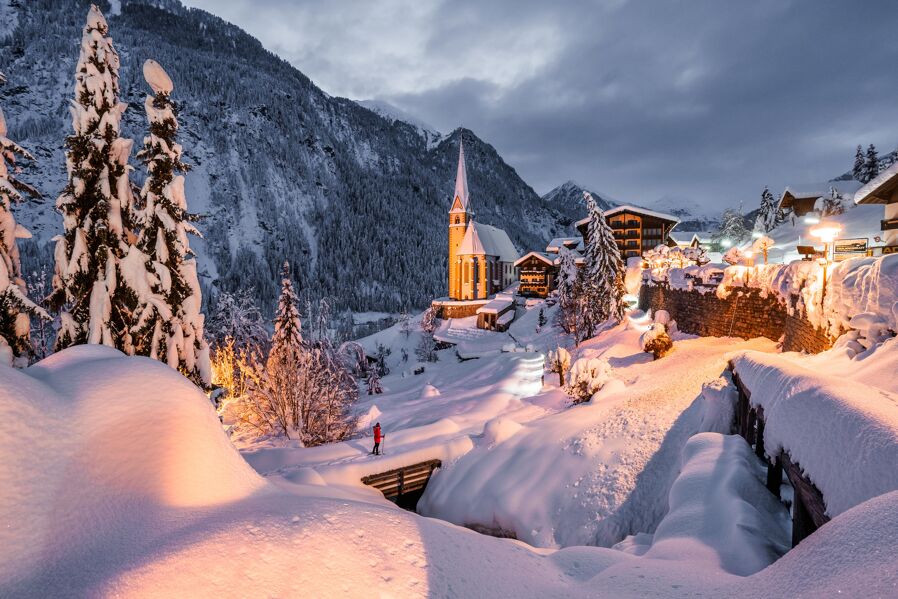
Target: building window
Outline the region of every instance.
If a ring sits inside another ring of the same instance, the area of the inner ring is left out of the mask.
[[[460,224],[460,218],[461,217],[457,216],[455,218],[455,223],[456,225]]]

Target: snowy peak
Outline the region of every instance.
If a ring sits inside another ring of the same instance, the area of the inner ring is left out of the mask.
[[[590,190],[576,182],[572,180],[570,180],[553,189],[542,196],[543,200],[551,204],[575,207],[581,211],[586,211],[583,202],[583,192],[588,191],[596,201],[599,207],[604,211],[621,204],[607,194]]]
[[[411,126],[426,140],[429,149],[431,148],[443,138],[443,134],[439,132],[436,128],[399,108],[387,102],[379,100],[370,99],[356,101],[357,104],[373,112],[391,123],[400,122]]]

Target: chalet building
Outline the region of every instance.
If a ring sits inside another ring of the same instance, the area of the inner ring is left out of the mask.
[[[518,259],[514,265],[519,271],[519,294],[523,296],[545,298],[554,287],[558,269],[556,262],[557,256],[552,256],[547,253],[533,251]]]
[[[884,254],[898,253],[898,162],[887,169],[856,192],[854,196],[855,203],[860,205],[875,204],[884,204],[884,217],[880,224],[884,246],[882,250]]]
[[[678,247],[682,249],[691,248],[699,248],[710,249],[712,242],[712,234],[708,232],[688,232],[674,231],[670,233],[670,240]]]
[[[672,230],[679,221],[676,217],[666,214],[628,205],[614,207],[604,212],[605,217],[614,234],[615,239],[624,259],[631,257],[640,257],[646,251],[660,245],[674,244],[669,237]],[[589,216],[577,222],[576,226],[585,243],[588,235]]]
[[[821,183],[787,186],[781,195],[778,207],[787,213],[791,210],[797,217],[818,216],[820,207],[824,198],[831,197],[833,188],[849,202],[858,188],[858,182],[850,180],[832,181]]]
[[[506,288],[517,280],[515,262],[519,257],[516,250],[505,230],[475,222],[469,194],[463,145],[460,140],[459,156],[454,196],[449,213],[448,289],[450,300],[483,300]]]

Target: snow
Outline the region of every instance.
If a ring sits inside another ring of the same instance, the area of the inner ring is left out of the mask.
[[[143,74],[144,78],[156,95],[161,93],[170,94],[173,90],[173,84],[167,73],[159,63],[151,59],[147,59],[143,65]]]
[[[477,310],[477,314],[483,313],[496,314],[509,308],[514,305],[514,298],[512,294],[499,293],[491,300]]]
[[[457,255],[477,255],[496,256],[500,261],[514,263],[518,258],[518,252],[505,231],[495,227],[476,222],[472,222],[467,228],[463,239],[457,251]]]
[[[632,205],[620,205],[612,208],[604,212],[606,218],[621,212],[630,212],[653,217],[678,223],[680,219],[673,215],[660,212]],[[580,226],[589,222],[589,216],[577,222],[575,226]]]
[[[365,596],[590,597],[697,596],[775,596],[892,595],[898,582],[898,492],[882,495],[845,512],[769,567],[782,548],[781,507],[760,492],[757,465],[743,440],[713,433],[689,438],[696,430],[720,427],[732,416],[732,388],[718,379],[727,349],[759,343],[678,337],[675,353],[654,363],[633,355],[642,320],[636,319],[581,346],[581,351],[606,357],[625,387],[576,409],[557,401],[559,390],[538,384],[542,369],[527,353],[498,354],[488,359],[440,362],[431,382],[391,373],[383,381],[403,389],[368,399],[383,406],[386,456],[368,458],[365,439],[315,448],[281,450],[287,460],[265,478],[253,472],[228,441],[207,398],[182,376],[152,359],[127,357],[105,346],[79,346],[65,350],[24,371],[0,368],[0,569],[0,596]],[[631,528],[637,535],[615,549],[581,546],[557,550],[532,548],[518,541],[493,538],[399,509],[359,483],[358,474],[400,465],[413,445],[420,456],[443,446],[447,458],[431,485],[464,469],[480,480],[519,477],[526,487],[494,496],[497,511],[513,507],[568,519],[570,511],[595,519],[609,494],[620,498],[619,525],[644,519]],[[442,390],[423,407],[409,400],[428,384]],[[389,329],[363,341],[364,345],[391,337],[404,343],[401,331]],[[894,363],[876,365],[894,380]],[[546,497],[560,498],[559,504],[540,505]],[[629,482],[615,485],[614,470]],[[655,510],[656,528],[645,520]]]
[[[657,528],[646,551],[640,553],[650,558],[703,560],[718,564],[725,572],[745,576],[759,572],[784,554],[791,546],[789,511],[764,486],[766,473],[743,438],[715,433],[700,433],[688,440],[683,451],[683,465],[669,495],[669,511]]]
[[[590,403],[559,411],[559,406],[571,402],[555,385],[556,376],[547,374],[543,393],[527,401],[552,408],[553,413],[527,422],[517,418],[523,429],[495,448],[481,442],[456,462],[446,465],[435,475],[419,505],[419,512],[460,524],[473,524],[513,531],[519,539],[541,548],[588,544],[611,545],[636,532],[653,529],[665,512],[667,493],[674,478],[681,450],[690,435],[713,426],[728,430],[730,421],[717,417],[720,401],[732,401],[712,386],[703,391],[704,383],[716,380],[726,368],[725,353],[745,344],[772,352],[774,344],[766,340],[694,339],[676,336],[675,349],[669,356],[655,362],[639,348],[639,337],[649,323],[630,321],[581,346],[575,359],[605,359],[615,380],[607,382]]]
[[[802,218],[796,217],[793,224],[791,219],[766,234],[774,243],[768,251],[768,263],[788,263],[801,258],[797,251],[797,245],[813,246],[823,250],[823,244],[808,233],[812,226],[804,222]],[[846,211],[839,215],[828,216],[825,220],[834,222],[843,228],[838,239],[868,238],[871,245],[876,245],[873,238],[882,236],[880,225],[884,212],[882,205],[855,205],[846,201]],[[754,240],[748,240],[740,249],[749,249]]]
[[[749,352],[734,359],[735,369],[751,393],[752,404],[762,406],[767,421],[764,432],[765,450],[771,455],[777,455],[780,450],[785,450],[823,494],[828,515],[835,516],[874,497],[898,489],[898,395],[893,374],[889,378],[869,376],[855,367],[852,371],[836,373],[849,360],[837,349],[815,359],[792,358],[797,364],[778,357]],[[894,372],[898,364],[898,340],[891,338],[863,359],[862,368]]]

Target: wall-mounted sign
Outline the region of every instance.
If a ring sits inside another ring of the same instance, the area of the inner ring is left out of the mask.
[[[837,262],[851,258],[867,255],[868,245],[868,238],[855,238],[853,239],[839,239],[834,242],[833,251],[833,260]]]
[[[881,248],[882,252],[883,255],[890,254],[898,254],[898,245],[893,245],[889,246],[884,246]]]

